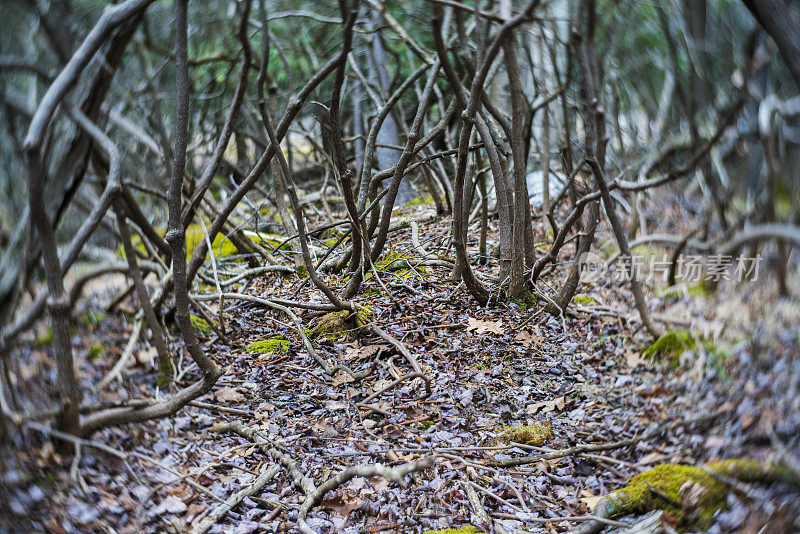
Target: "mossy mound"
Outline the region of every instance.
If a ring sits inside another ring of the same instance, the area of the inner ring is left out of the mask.
[[[312,322],[309,329],[305,333],[312,339],[320,338],[336,340],[351,331],[357,330],[367,324],[371,319],[371,314],[368,307],[364,307],[357,312],[359,313],[353,313],[348,310],[327,313]]]
[[[718,511],[727,507],[727,496],[730,490],[725,477],[747,482],[781,482],[799,486],[800,481],[790,468],[780,463],[735,458],[709,464],[706,468],[694,466],[667,464],[658,465],[631,478],[627,485],[600,499],[593,513],[604,517],[615,518],[633,514],[644,514],[660,508],[677,519],[677,525],[682,531],[691,528],[707,529]],[[686,496],[691,492],[692,498]]]
[[[420,260],[408,255],[403,254],[394,249],[388,249],[374,265],[379,272],[391,272],[396,276],[403,278],[408,278],[412,276],[418,275],[426,279],[429,275],[429,271],[426,267],[414,264]],[[365,278],[369,280],[373,275],[371,268]]]
[[[654,343],[644,349],[642,353],[645,358],[653,358],[658,354],[667,359],[674,368],[680,367],[680,356],[687,351],[697,351],[699,349],[712,356],[717,365],[721,365],[721,363],[729,358],[728,353],[717,346],[713,341],[706,339],[698,339],[688,331],[677,329],[670,329],[659,337]]]
[[[304,264],[300,263],[296,265],[295,271],[299,279],[305,279],[309,277],[309,273],[308,269]]]
[[[472,534],[483,533],[484,531],[472,525],[469,525],[456,528],[450,528],[438,530],[425,530],[422,534]]]
[[[509,302],[516,304],[520,310],[525,311],[538,307],[539,301],[538,297],[532,292],[528,292],[523,296],[519,298],[511,299],[510,298]]]
[[[288,349],[291,343],[283,336],[277,336],[253,342],[245,348],[245,352],[250,353],[279,353],[288,351]]]
[[[486,446],[494,446],[502,444],[508,444],[512,442],[533,446],[542,446],[554,436],[554,432],[550,426],[537,423],[533,425],[509,427],[504,428],[496,438],[491,439],[486,442]]]

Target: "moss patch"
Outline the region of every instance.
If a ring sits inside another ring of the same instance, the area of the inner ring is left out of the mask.
[[[165,362],[160,362],[159,367],[159,376],[157,380],[157,384],[160,388],[168,385],[172,383],[176,374],[175,366],[171,358]]]
[[[424,205],[429,205],[434,203],[433,197],[429,194],[422,196],[418,196],[408,202],[403,206],[408,207],[412,207]]]
[[[273,337],[253,342],[245,348],[245,352],[252,353],[279,353],[288,351],[290,343],[284,336],[276,336]]]
[[[709,527],[716,512],[727,507],[727,496],[730,489],[721,477],[717,478],[714,473],[746,482],[783,482],[797,486],[800,482],[792,470],[783,464],[771,462],[761,462],[748,459],[735,458],[709,464],[706,468],[682,465],[658,465],[631,478],[627,485],[603,498],[595,509],[595,514],[599,511],[606,513],[612,518],[632,514],[642,514],[661,508],[678,519],[678,526],[681,531],[694,526],[704,530]],[[682,501],[681,488],[688,488],[689,484],[699,486],[701,490],[691,517],[686,517]]]
[[[387,271],[393,273],[401,278],[407,278],[416,275],[426,278],[430,275],[428,269],[423,266],[413,265],[420,260],[408,255],[403,254],[394,249],[388,249],[381,257],[381,259],[373,264],[378,271]],[[373,275],[371,268],[365,278],[369,280]]]
[[[39,334],[34,340],[34,347],[40,348],[52,345],[54,341],[54,331],[52,327],[48,326],[46,330]]]
[[[210,335],[214,333],[214,330],[211,326],[206,320],[201,317],[194,314],[190,314],[190,320],[193,328],[197,333],[205,335]]]
[[[89,348],[87,352],[87,357],[89,361],[94,361],[100,358],[105,355],[106,351],[104,345],[100,343],[93,343]]]
[[[574,295],[572,301],[578,304],[585,305],[596,304],[597,300],[593,297],[585,295]]]
[[[651,358],[658,354],[667,359],[673,367],[677,368],[680,364],[680,356],[687,351],[695,351],[701,349],[712,357],[712,364],[721,368],[723,362],[729,358],[728,353],[716,345],[713,341],[706,339],[699,339],[699,342],[689,331],[677,329],[670,329],[661,336],[652,344],[644,349],[642,353],[644,357]]]
[[[549,426],[537,423],[537,424],[527,426],[505,427],[496,438],[487,441],[487,446],[495,446],[501,444],[508,444],[512,442],[533,446],[541,446],[550,440],[554,435],[553,429]]]
[[[96,311],[90,311],[79,314],[76,318],[76,321],[80,324],[87,328],[92,328],[100,324],[105,320],[105,316],[102,312]]]
[[[425,530],[422,534],[473,534],[482,533],[485,531],[471,525],[454,528],[450,528],[438,530]]]
[[[708,528],[715,513],[726,506],[726,499],[728,492],[728,486],[712,476],[700,467],[664,464],[634,476],[626,486],[609,495],[615,508],[613,517],[631,514],[643,514],[655,509],[661,509],[678,518],[680,527],[683,520],[682,509],[678,505],[681,501],[680,489],[687,482],[699,484],[705,490],[699,501],[699,515],[696,522],[698,527],[704,529]]]
[[[516,304],[520,310],[525,311],[537,307],[539,303],[539,299],[535,294],[531,292],[527,292],[523,297],[512,299],[509,302]]]

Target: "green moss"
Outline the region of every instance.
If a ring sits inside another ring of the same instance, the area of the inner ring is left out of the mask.
[[[82,325],[87,328],[91,328],[101,323],[105,320],[105,316],[102,312],[96,311],[91,311],[79,314],[76,318],[76,321]]]
[[[244,234],[254,242],[263,245],[268,245],[273,248],[277,248],[277,250],[291,250],[291,246],[288,242],[284,243],[285,239],[284,237],[279,235],[260,232],[258,233],[250,231],[244,231]]]
[[[304,264],[300,263],[299,262],[296,266],[296,273],[299,279],[305,279],[309,277],[309,272],[307,268]]]
[[[414,265],[412,262],[416,262],[419,260],[411,256],[405,255],[393,249],[388,249],[374,265],[378,271],[385,271],[392,272],[397,276],[403,278],[407,278],[416,274],[426,279],[429,275],[429,271],[423,266]],[[371,269],[364,278],[368,279],[374,276]]]
[[[652,344],[644,349],[642,353],[644,357],[651,358],[658,354],[668,359],[671,365],[676,368],[680,365],[680,356],[687,351],[697,351],[699,347],[706,353],[711,356],[712,365],[722,368],[722,363],[729,358],[729,354],[725,351],[717,346],[713,341],[701,338],[699,345],[697,340],[689,331],[677,329],[670,329],[661,336]]]
[[[798,486],[800,482],[797,475],[787,466],[781,463],[756,461],[748,459],[735,458],[710,464],[706,468],[693,466],[664,464],[656,466],[631,478],[627,485],[601,499],[594,512],[602,511],[612,518],[633,514],[644,514],[656,509],[664,509],[668,514],[677,517],[679,529],[698,528],[704,530],[709,527],[717,511],[727,507],[727,496],[730,489],[724,479],[726,477],[746,482],[782,482]],[[685,517],[681,504],[681,489],[687,483],[702,486],[695,517]],[[722,475],[717,478],[714,474]]]
[[[364,307],[354,314],[347,310],[327,313],[314,321],[306,332],[311,339],[322,338],[335,340],[346,334],[348,331],[355,330],[367,324],[371,319],[371,313],[368,307]]]
[[[186,227],[185,235],[186,253],[187,259],[192,257],[196,249],[206,238],[206,234],[201,224],[192,224]],[[212,250],[215,257],[222,258],[236,255],[240,252],[229,238],[225,234],[219,233],[212,242]],[[134,234],[131,239],[134,248],[141,253],[146,254],[146,250],[139,234]],[[118,257],[125,258],[125,254],[122,245],[119,245],[115,252]],[[163,237],[167,231],[163,227],[155,230],[159,235]],[[251,232],[245,232],[252,240],[255,234]]]
[[[715,478],[700,467],[664,464],[656,466],[633,477],[626,486],[608,496],[613,503],[612,518],[632,514],[643,514],[655,509],[663,509],[669,514],[679,518],[679,526],[686,526],[681,524],[683,520],[681,507],[677,506],[681,501],[680,490],[687,481],[701,485],[705,491],[699,501],[699,517],[696,522],[698,527],[704,529],[708,528],[715,513],[720,509],[725,508],[728,489],[726,484]]]
[[[87,357],[89,361],[94,361],[100,358],[105,355],[106,351],[104,345],[100,343],[93,343],[89,348],[87,352]]]
[[[430,420],[425,420],[420,422],[423,429],[424,430],[426,430],[433,426],[434,422]]]
[[[404,207],[412,207],[424,205],[429,205],[434,203],[432,196],[429,194],[422,196],[418,196],[411,200],[406,203]]]
[[[190,319],[192,326],[197,333],[205,335],[210,335],[214,333],[214,330],[211,326],[206,320],[201,317],[194,314],[190,314]]]
[[[703,277],[700,281],[688,287],[688,292],[691,297],[696,297],[701,296],[707,298],[714,295],[714,289],[712,285]]]
[[[537,446],[541,446],[550,440],[554,435],[553,429],[549,426],[537,423],[537,424],[527,426],[505,427],[497,437],[487,442],[493,446],[499,444],[520,443],[526,445]]]
[[[585,295],[574,295],[572,301],[578,304],[585,305],[596,304],[597,300],[593,297]]]
[[[744,482],[753,483],[759,483],[781,482],[792,486],[796,488],[800,487],[800,476],[787,465],[781,462],[766,462],[745,458],[732,458],[713,463],[708,467],[715,472],[724,476],[731,477]]]
[[[288,349],[291,343],[282,336],[275,336],[275,337],[264,339],[252,343],[246,347],[245,352],[252,353],[279,353],[288,351]]]
[[[424,534],[473,534],[482,533],[485,531],[471,525],[454,528],[450,528],[438,530],[427,530],[422,533]]]
[[[34,340],[34,347],[40,348],[51,345],[54,341],[54,331],[52,327],[48,326],[46,330],[37,336]]]
[[[157,384],[160,388],[168,385],[172,383],[176,374],[176,370],[173,362],[171,358],[164,362],[160,362],[159,367],[159,376],[157,380]]]
[[[527,292],[523,297],[512,299],[509,302],[516,304],[520,310],[525,311],[538,306],[539,302],[538,298],[535,294],[531,292]]]

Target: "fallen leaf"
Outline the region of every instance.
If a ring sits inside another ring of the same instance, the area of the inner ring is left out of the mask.
[[[555,399],[547,401],[543,401],[527,405],[525,409],[526,414],[533,415],[540,411],[544,414],[556,410],[560,411],[564,409],[565,403],[565,397],[562,396]]]
[[[637,350],[629,349],[626,353],[625,357],[627,365],[631,368],[636,368],[643,365],[645,365],[649,362],[647,360],[642,358],[640,353]]]
[[[468,320],[467,330],[476,332],[478,334],[491,333],[499,335],[504,334],[506,330],[503,321],[485,321],[469,317]]]
[[[245,396],[234,387],[223,387],[214,393],[217,399],[225,402],[240,403],[245,401]]]
[[[332,385],[335,387],[348,383],[351,383],[355,381],[349,374],[341,370],[338,370],[332,379]]]

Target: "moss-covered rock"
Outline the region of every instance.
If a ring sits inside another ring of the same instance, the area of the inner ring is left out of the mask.
[[[486,446],[494,446],[502,444],[508,444],[512,442],[533,446],[542,446],[554,436],[554,432],[550,426],[537,423],[533,425],[505,427],[496,438],[491,439],[486,442]]]
[[[253,342],[245,348],[245,352],[252,353],[279,353],[288,351],[288,349],[291,343],[283,336],[277,336]]]
[[[736,458],[713,463],[704,468],[695,466],[667,464],[658,465],[631,478],[628,484],[601,499],[595,508],[594,514],[614,518],[632,514],[644,514],[657,509],[662,509],[677,518],[679,530],[691,528],[708,529],[716,512],[727,507],[727,498],[730,488],[725,481],[726,477],[748,482],[782,482],[797,486],[800,481],[790,468],[784,464]],[[694,497],[690,503],[684,498],[691,488]]]
[[[313,321],[306,333],[310,339],[322,338],[336,340],[351,331],[357,330],[371,321],[372,315],[368,307],[363,307],[357,313],[353,313],[347,310],[332,312],[326,314]]]

